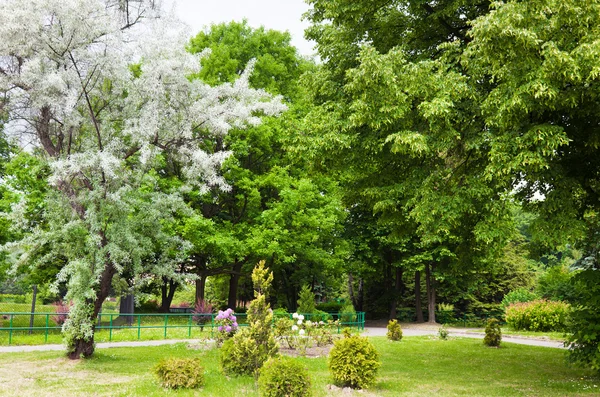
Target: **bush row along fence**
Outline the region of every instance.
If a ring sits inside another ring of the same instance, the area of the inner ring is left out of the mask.
[[[479,327],[484,326],[488,319],[493,318],[497,319],[501,324],[505,324],[504,317],[504,312],[500,311],[467,313],[458,313],[454,311],[435,311],[436,321],[442,324],[453,325],[460,325],[464,327],[470,326],[475,327]],[[416,315],[416,310],[411,308],[397,309],[397,318],[399,322],[414,322],[417,320]],[[428,316],[428,310],[423,310],[424,319],[427,320]]]
[[[97,341],[130,340],[154,339],[166,339],[170,337],[187,338],[206,336],[203,332],[206,328],[212,338],[218,325],[215,322],[216,314],[173,313],[167,314],[101,314],[98,317],[95,337]],[[17,343],[30,344],[42,343],[39,337],[43,336],[43,343],[56,342],[61,330],[61,326],[55,322],[58,317],[66,317],[67,313],[54,313],[0,312],[0,344],[13,344],[17,336]],[[330,325],[340,333],[343,328],[353,328],[359,330],[364,330],[365,320],[365,312],[357,312],[352,314],[342,313],[328,313],[327,318],[323,315],[304,314],[305,320],[328,322],[329,319],[335,322]],[[247,326],[246,313],[236,313],[239,327]],[[289,316],[282,314],[276,314],[274,319]],[[147,331],[142,335],[142,330],[153,330]],[[124,331],[126,335],[118,335]],[[288,318],[293,318],[291,313]]]

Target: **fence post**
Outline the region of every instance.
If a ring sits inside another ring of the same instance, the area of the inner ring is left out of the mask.
[[[10,345],[12,341],[13,323],[13,315],[11,312],[10,316],[9,327],[9,345]]]
[[[37,285],[33,285],[33,293],[31,311],[29,330],[29,334],[31,335],[33,331],[34,320],[35,312],[36,301],[37,293]]]
[[[49,324],[49,314],[46,314],[46,318],[45,335],[45,342],[46,344],[48,340]]]
[[[169,315],[165,314],[164,323],[164,337],[166,340],[167,336],[167,332],[168,320],[168,316]]]
[[[140,340],[141,336],[141,315],[139,314],[137,315],[138,319],[138,340]]]

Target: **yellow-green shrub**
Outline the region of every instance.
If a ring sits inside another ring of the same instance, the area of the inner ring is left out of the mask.
[[[160,382],[163,387],[172,389],[187,388],[196,388],[201,387],[204,383],[204,370],[199,359],[192,359],[170,358],[160,362],[153,369]]]
[[[400,325],[396,319],[392,320],[390,320],[387,326],[387,333],[386,335],[389,340],[395,341],[399,341],[402,339],[403,335],[402,330]]]
[[[261,396],[268,397],[303,397],[311,395],[311,386],[308,371],[299,363],[290,358],[282,357],[278,357],[267,360],[260,370],[260,375],[258,379],[259,392]]]
[[[368,339],[356,335],[352,335],[334,342],[334,346],[331,350],[329,355],[328,366],[333,378],[335,384],[343,387],[348,386],[354,388],[364,388],[368,387],[374,383],[376,378],[377,372],[380,365],[378,353]]]
[[[531,302],[521,303],[513,303],[506,308],[505,317],[507,324],[515,330],[545,331],[560,331],[565,330],[569,316],[570,308],[567,303],[558,301],[536,300]]]
[[[499,323],[497,319],[492,318],[488,319],[485,330],[484,345],[492,347],[499,347],[502,339],[501,330]]]

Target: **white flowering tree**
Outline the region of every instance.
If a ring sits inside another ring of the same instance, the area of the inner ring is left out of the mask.
[[[10,246],[16,265],[31,264],[46,257],[33,254],[44,244],[46,256],[60,252],[67,262],[58,277],[68,285],[68,298],[74,304],[63,330],[71,359],[91,355],[94,350],[95,320],[116,276],[126,271],[135,275],[156,246],[168,246],[185,254],[185,242],[174,240],[162,228],[177,211],[186,211],[178,190],[153,189],[160,177],[153,170],[155,165],[167,162],[179,168],[186,177],[183,189],[228,188],[217,172],[227,152],[207,153],[202,146],[235,128],[259,124],[261,115],[276,114],[284,110],[280,100],[248,87],[248,69],[235,83],[212,87],[187,77],[199,72],[199,58],[184,51],[187,37],[176,21],[160,16],[158,1],[136,0],[0,0],[0,91],[4,96],[2,104],[9,117],[7,130],[21,142],[46,158],[52,169],[50,181],[56,192],[47,215],[49,227],[43,231],[32,228],[27,239]],[[181,259],[171,253],[154,256],[154,268],[163,272]]]

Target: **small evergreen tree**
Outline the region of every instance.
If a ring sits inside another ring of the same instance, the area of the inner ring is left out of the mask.
[[[315,295],[307,285],[303,285],[299,294],[299,298],[297,302],[298,306],[297,312],[304,314],[313,314],[316,310],[315,299]]]

